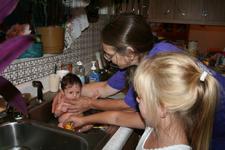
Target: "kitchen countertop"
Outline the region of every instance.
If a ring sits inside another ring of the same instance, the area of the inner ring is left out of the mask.
[[[125,127],[119,127],[119,128],[105,145],[103,148],[103,150],[121,150],[126,143],[128,139],[131,135],[133,133],[133,129]]]
[[[103,148],[103,150],[118,150],[122,149],[133,132],[133,129],[125,127],[119,127],[119,128],[110,139]],[[114,95],[109,97],[109,98],[116,99],[123,99],[125,97],[124,93],[120,92],[121,93],[118,93]]]

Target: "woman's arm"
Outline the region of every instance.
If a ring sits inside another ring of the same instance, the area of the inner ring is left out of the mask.
[[[107,84],[107,81],[103,81],[105,82],[98,82],[86,84],[84,84],[83,88],[82,86],[82,91],[81,95],[83,96],[92,97],[99,97],[104,98],[114,94],[120,91],[111,87]]]
[[[100,124],[109,124],[113,125],[122,126],[133,128],[144,129],[145,127],[144,121],[142,119],[140,113],[136,112],[117,111],[108,111],[104,112],[98,113],[95,114],[83,117],[79,117],[75,115],[73,115],[65,114],[60,117],[59,120],[60,123],[65,123],[71,121],[74,123],[74,127],[80,127],[86,125],[99,123]]]
[[[86,97],[80,97],[80,98],[74,101],[69,101],[65,100],[66,106],[63,107],[67,107],[67,112],[76,113],[81,113],[90,109],[94,109],[107,111],[114,110],[125,110],[134,111],[134,109],[133,109],[126,104],[123,99],[98,99]]]
[[[133,112],[133,109],[128,106],[124,101],[123,99],[96,99],[99,97],[104,97],[112,95],[118,92],[119,90],[113,88],[108,85],[106,81],[104,82],[100,82],[87,84],[83,86],[82,91],[82,95],[87,95],[85,96],[86,97],[82,96],[80,98],[73,101],[64,99],[63,102],[65,103],[61,104],[61,108],[63,108],[67,111],[65,112],[76,113],[81,113],[90,109],[107,110],[132,110]],[[52,112],[56,114],[57,116],[61,115],[63,111],[56,111],[56,106],[63,97],[58,94],[54,99],[53,101]]]
[[[98,82],[94,83],[86,84],[82,87],[82,96],[86,96],[86,98],[82,97],[78,101],[86,100],[86,101],[79,103],[81,104],[79,105],[84,107],[80,109],[87,110],[91,108],[96,106],[93,105],[93,106],[88,105],[91,100],[94,100],[99,97],[106,97],[114,94],[118,92],[119,90],[112,88],[107,84],[107,81],[103,82]],[[65,98],[62,92],[60,92],[54,97],[52,107],[52,113],[55,113],[56,109],[56,105],[57,105],[63,101],[61,100]],[[74,110],[76,109],[75,107]],[[64,101],[66,100],[62,100]],[[73,104],[72,102],[71,104]],[[75,104],[77,104],[76,102]],[[67,107],[66,105],[65,107]],[[72,105],[71,107],[73,107]],[[90,98],[87,98],[88,97]],[[85,107],[87,108],[84,108]],[[80,111],[81,113],[81,110]]]

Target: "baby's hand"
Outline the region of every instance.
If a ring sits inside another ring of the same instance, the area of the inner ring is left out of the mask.
[[[62,103],[63,101],[64,103],[64,95],[62,91],[61,91],[58,93],[57,94],[53,99],[52,108],[52,113],[55,113],[56,111],[56,107],[58,107],[58,105]]]

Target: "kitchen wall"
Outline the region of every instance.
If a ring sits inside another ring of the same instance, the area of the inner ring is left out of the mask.
[[[189,36],[189,40],[193,40],[198,41],[199,46],[199,50],[202,51],[206,52],[207,49],[211,48],[215,49],[219,49],[223,50],[225,47],[225,26],[215,26],[197,25],[190,25]]]
[[[84,30],[79,38],[75,39],[75,40],[70,48],[64,50],[64,53],[60,55],[45,56],[40,58],[32,59],[19,59],[15,61],[9,66],[5,69],[2,75],[10,81],[15,85],[19,86],[28,83],[27,85],[31,85],[29,81],[32,81],[38,79],[42,79],[46,77],[54,72],[54,66],[56,63],[59,68],[62,64],[72,63],[75,64],[76,62],[80,60],[84,63],[87,68],[92,60],[95,59],[95,52],[100,50],[100,32],[101,30],[108,21],[108,17],[104,16],[100,16],[99,21],[96,23],[90,23],[89,27],[85,30]],[[42,80],[46,82],[46,79]]]

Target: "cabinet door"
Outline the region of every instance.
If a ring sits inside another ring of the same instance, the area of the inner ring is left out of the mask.
[[[224,25],[225,23],[225,0],[205,0],[204,7],[202,11],[203,12],[202,15],[203,16],[205,17],[205,23],[207,24]]]
[[[174,19],[180,22],[184,22],[184,23],[188,21],[188,22],[192,21],[193,22],[197,22],[201,21],[202,17],[202,14],[203,0],[176,0],[174,10]]]
[[[149,20],[154,22],[154,21],[158,22],[162,21],[165,22],[170,21],[173,17],[174,4],[175,0],[150,0],[149,7],[149,14],[148,18]]]
[[[215,25],[225,25],[225,0],[172,0],[148,0],[150,1],[149,6],[149,14],[148,19],[153,22],[172,23],[196,24]]]

